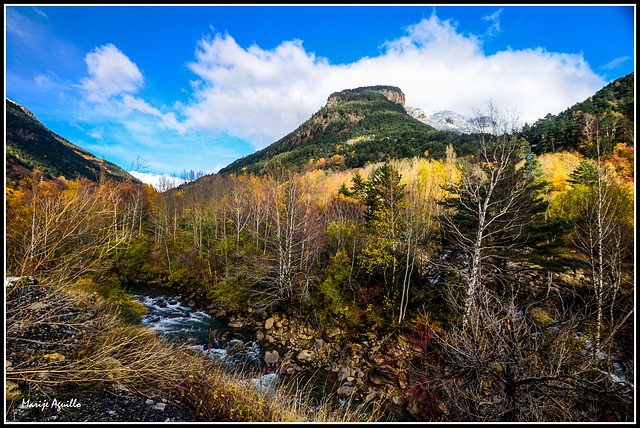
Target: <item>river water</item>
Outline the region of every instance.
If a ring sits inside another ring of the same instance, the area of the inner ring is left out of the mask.
[[[184,298],[171,289],[163,287],[139,286],[129,290],[135,299],[146,306],[147,310],[140,323],[163,335],[167,340],[178,343],[184,343],[191,348],[214,360],[224,361],[230,369],[240,368],[263,374],[254,378],[248,378],[243,381],[255,389],[268,393],[276,389],[281,379],[276,372],[268,372],[266,366],[263,362],[264,352],[256,341],[252,329],[231,327],[206,313],[203,309],[189,306],[184,302]],[[299,375],[299,385],[310,392],[310,398],[319,401],[327,392],[335,390],[339,385],[325,377],[318,377],[311,375]],[[344,400],[339,400],[344,405]]]
[[[159,287],[140,286],[129,290],[135,299],[146,306],[147,311],[140,322],[151,330],[158,332],[168,340],[173,342],[184,343],[191,348],[209,356],[213,360],[219,360],[225,362],[230,369],[240,368],[258,371],[265,368],[262,361],[264,353],[255,339],[251,329],[233,328],[209,315],[203,309],[187,306],[182,297],[169,288]],[[276,373],[267,373],[260,378],[246,380],[252,384],[262,383],[275,386],[278,377]]]

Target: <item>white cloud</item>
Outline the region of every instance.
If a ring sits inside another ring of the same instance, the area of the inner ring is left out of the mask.
[[[46,19],[48,19],[48,16],[41,10],[35,7],[32,7],[33,10],[39,15],[45,18]]]
[[[392,85],[400,87],[406,95],[407,104],[426,110],[451,110],[469,116],[475,108],[484,108],[489,101],[502,110],[518,110],[522,122],[531,123],[551,112],[555,114],[591,95],[605,84],[604,80],[594,73],[581,55],[548,52],[541,48],[521,50],[506,50],[489,56],[483,52],[481,40],[477,36],[460,34],[453,22],[440,20],[434,15],[408,27],[404,36],[383,44],[381,55],[345,65],[332,65],[325,59],[306,52],[300,41],[285,41],[273,50],[264,50],[255,44],[247,48],[240,47],[230,35],[219,35],[199,41],[194,61],[187,65],[200,79],[192,84],[194,99],[184,110],[189,127],[228,133],[250,139],[256,148],[261,148],[290,132],[321,107],[332,92],[361,86],[378,85]],[[487,19],[498,23],[500,10]]]
[[[128,94],[122,94],[121,101],[117,104],[124,110],[121,112],[125,114],[133,111],[137,111],[154,116],[160,119],[161,126],[165,129],[170,129],[178,132],[182,134],[186,131],[185,125],[178,122],[173,112],[163,113],[140,98],[136,98]]]
[[[492,14],[484,17],[481,19],[491,22],[493,22],[487,31],[487,35],[490,37],[494,35],[498,32],[500,31],[500,15],[503,11],[503,9],[498,10]]]
[[[82,86],[87,92],[90,100],[98,101],[116,95],[124,93],[132,93],[137,91],[143,86],[143,78],[142,74],[136,65],[131,60],[112,44],[109,44],[96,48],[85,56],[85,61],[88,67],[89,77],[82,79]]]
[[[613,60],[607,64],[603,66],[600,67],[603,69],[608,70],[612,70],[618,67],[625,62],[632,59],[632,57],[630,56],[622,56],[624,57],[617,58]]]

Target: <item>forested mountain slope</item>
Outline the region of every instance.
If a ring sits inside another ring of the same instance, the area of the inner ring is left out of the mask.
[[[45,178],[62,178],[71,179],[83,177],[93,181],[99,181],[102,176],[119,179],[126,178],[137,181],[121,168],[110,162],[99,159],[88,151],[77,146],[50,130],[37,120],[33,113],[26,108],[6,98],[6,169],[7,179],[12,181],[23,175],[29,175],[35,168],[44,173]]]
[[[599,118],[601,134],[606,137],[606,142],[609,150],[617,144],[634,145],[634,73],[631,73],[610,83],[587,99],[570,107],[556,115],[549,114],[535,122],[532,126],[525,126],[522,133],[529,142],[536,145],[534,153],[558,152],[564,150],[579,150],[585,154],[584,137],[584,131],[588,118],[594,116]]]
[[[364,166],[368,162],[375,163],[389,158],[393,159],[406,158],[423,155],[427,149],[432,157],[439,158],[444,156],[446,145],[453,144],[459,154],[463,155],[469,151],[471,138],[467,136],[460,136],[450,131],[438,131],[408,115],[404,108],[404,95],[399,88],[390,86],[373,86],[346,90],[331,94],[326,105],[296,129],[271,145],[257,152],[237,160],[221,170],[221,174],[244,171],[262,173],[283,167],[300,170],[311,163],[315,168],[339,170]]]

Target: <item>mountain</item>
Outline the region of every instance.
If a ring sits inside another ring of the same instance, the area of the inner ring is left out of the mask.
[[[523,129],[522,134],[530,143],[536,145],[534,150],[537,154],[548,152],[556,152],[564,150],[578,150],[589,156],[584,136],[585,120],[589,115],[600,117],[600,134],[605,137],[605,150],[609,151],[617,144],[623,144],[627,146],[634,146],[634,119],[635,115],[634,86],[634,72],[613,81],[582,102],[577,103],[556,115],[549,114],[535,122],[532,126],[526,125]]]
[[[50,130],[37,120],[30,110],[6,98],[6,175],[8,180],[15,180],[24,175],[29,175],[36,169],[42,172],[47,179],[63,177],[67,179],[84,178],[97,182],[104,176],[119,180],[126,178],[136,182],[138,181],[123,169],[108,161],[99,159],[88,151],[77,146]]]
[[[472,124],[472,120],[450,110],[438,111],[426,113],[419,108],[415,107],[406,106],[405,109],[410,116],[438,130],[455,132],[459,134],[470,134],[478,131]]]
[[[244,171],[258,173],[263,173],[284,168],[298,170],[305,168],[340,169],[364,166],[367,162],[378,162],[390,158],[400,158],[424,155],[427,150],[432,157],[443,157],[447,145],[460,146],[461,140],[456,132],[438,130],[410,116],[405,110],[405,95],[398,87],[380,85],[350,89],[331,94],[323,107],[295,130],[262,150],[237,160],[219,171],[220,174]],[[464,155],[466,148],[461,146],[457,152]]]

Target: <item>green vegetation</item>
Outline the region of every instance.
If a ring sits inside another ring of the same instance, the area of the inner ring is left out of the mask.
[[[604,151],[609,154],[617,143],[629,146],[634,146],[634,72],[612,82],[584,101],[578,103],[555,116],[550,113],[544,118],[540,119],[530,126],[526,124],[521,134],[531,143],[536,145],[534,151],[539,154],[549,152],[560,152],[564,150],[579,150],[581,153],[591,155],[585,142],[584,130],[585,124],[585,116],[590,115],[600,117],[601,134],[607,136],[608,143]]]
[[[291,133],[262,150],[237,160],[221,170],[220,174],[248,172],[261,173],[283,169],[302,171],[305,167],[338,170],[362,167],[369,163],[377,163],[388,158],[395,159],[423,156],[426,151],[434,158],[443,158],[446,146],[452,144],[460,154],[468,154],[472,149],[471,138],[447,131],[437,131],[409,116],[401,105],[389,100],[377,90],[383,89],[400,91],[396,88],[380,86],[354,89],[331,94],[330,99],[336,99],[335,104],[325,106]]]
[[[599,358],[602,352],[626,362],[633,362],[634,282],[633,151],[618,141],[618,133],[607,133],[608,114],[584,113],[578,151],[529,156],[530,142],[494,109],[489,113],[495,128],[486,133],[458,137],[452,133],[439,134],[409,117],[379,92],[383,87],[333,93],[329,105],[284,139],[225,170],[164,193],[126,181],[58,180],[35,182],[25,178],[7,190],[7,269],[13,276],[35,276],[54,285],[79,284],[117,310],[104,311],[109,331],[95,337],[82,361],[85,366],[158,387],[158,380],[183,399],[201,420],[271,421],[314,420],[310,406],[292,413],[293,402],[266,401],[226,380],[221,369],[199,359],[158,350],[157,343],[129,325],[140,313],[118,285],[150,282],[167,285],[184,294],[195,294],[234,314],[248,309],[281,315],[319,330],[337,326],[348,338],[371,332],[382,338],[404,333],[410,340],[396,359],[391,349],[385,365],[404,379],[407,394],[399,399],[418,419],[432,421],[554,421],[633,420],[632,387],[612,380],[613,360]],[[348,151],[361,147],[369,165],[355,170],[347,166]],[[417,151],[408,158],[393,149],[412,126],[416,135],[407,146]],[[437,135],[455,138],[439,152],[432,144]],[[164,357],[130,356],[132,349]],[[14,318],[7,325],[20,325]]]
[[[95,181],[106,178],[136,180],[125,171],[113,163],[99,159],[87,151],[71,143],[67,140],[51,131],[36,119],[30,111],[7,99],[6,104],[6,151],[7,177],[11,182],[33,170],[41,171],[47,179],[63,177],[67,179],[84,178]]]

